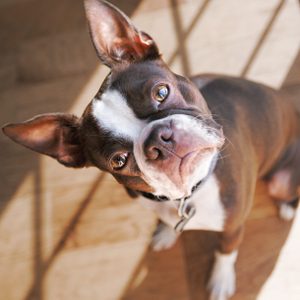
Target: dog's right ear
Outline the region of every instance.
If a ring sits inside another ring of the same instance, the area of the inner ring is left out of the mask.
[[[79,132],[80,124],[80,120],[76,117],[70,114],[43,114],[24,122],[16,124],[8,124],[3,127],[3,132],[14,141],[32,150],[52,157],[58,160],[62,164],[69,167],[82,167],[86,165],[86,160],[80,138]]]
[[[153,39],[147,34],[141,31],[138,31],[127,16],[113,5],[105,1],[97,0],[84,0],[84,4],[87,18],[93,43],[99,57],[103,63],[111,68],[122,63],[128,63],[136,61],[141,61],[147,59],[154,59],[159,57],[159,51]]]

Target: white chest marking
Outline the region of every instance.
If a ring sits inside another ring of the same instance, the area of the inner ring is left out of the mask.
[[[124,98],[118,91],[114,90],[109,90],[101,95],[101,100],[94,99],[92,106],[92,112],[98,123],[100,127],[105,129],[110,132],[116,136],[118,136],[130,138],[131,141],[135,141],[146,124],[141,120],[136,117]]]
[[[196,213],[194,217],[188,222],[185,228],[186,230],[191,229],[200,229],[218,231],[222,231],[224,226],[225,218],[225,210],[220,198],[218,181],[215,175],[211,175],[205,183],[193,195],[189,202],[194,205],[196,209]]]
[[[226,215],[224,207],[220,199],[218,182],[216,177],[213,173],[194,194],[187,202],[194,205],[196,209],[196,213],[186,225],[184,230],[200,230],[223,231]],[[140,201],[142,205],[155,211],[159,218],[167,224],[174,228],[180,219],[177,212],[178,207],[178,203],[173,201],[171,202],[155,202],[145,198],[141,198]]]

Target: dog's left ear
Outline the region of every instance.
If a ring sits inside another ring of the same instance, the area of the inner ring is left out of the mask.
[[[159,57],[159,51],[153,39],[147,34],[141,31],[137,30],[128,17],[113,5],[105,1],[97,0],[84,0],[84,4],[87,18],[93,43],[102,62],[111,68],[122,63],[127,63],[149,59],[154,59]]]
[[[68,167],[82,167],[86,165],[86,160],[80,138],[79,130],[80,126],[80,119],[70,114],[63,114],[57,113],[55,114],[49,114],[39,115],[34,118],[22,123],[14,124],[8,124],[3,127],[3,132],[14,141],[36,152],[50,156],[58,160],[62,164]]]

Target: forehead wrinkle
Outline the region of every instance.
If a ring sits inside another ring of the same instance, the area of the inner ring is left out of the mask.
[[[92,105],[92,113],[95,118],[97,122],[98,126],[109,132],[111,134],[117,137],[128,137],[131,141],[135,141],[146,124],[145,121],[138,119],[135,115],[133,111],[128,105],[121,93],[116,90],[108,90],[101,95],[101,99],[94,99]]]

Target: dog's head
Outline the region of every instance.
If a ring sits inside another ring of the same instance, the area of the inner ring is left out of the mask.
[[[17,142],[33,150],[53,157],[66,166],[74,167],[95,166],[102,170],[110,172],[117,180],[131,190],[145,192],[174,199],[185,197],[190,195],[194,186],[207,175],[224,140],[221,128],[213,119],[204,99],[194,84],[187,79],[171,72],[161,58],[157,45],[149,35],[136,29],[127,16],[107,2],[96,0],[85,0],[85,7],[92,40],[100,60],[112,69],[95,96],[87,107],[81,118],[66,114],[44,114],[20,124],[9,124],[4,127],[4,133]]]

